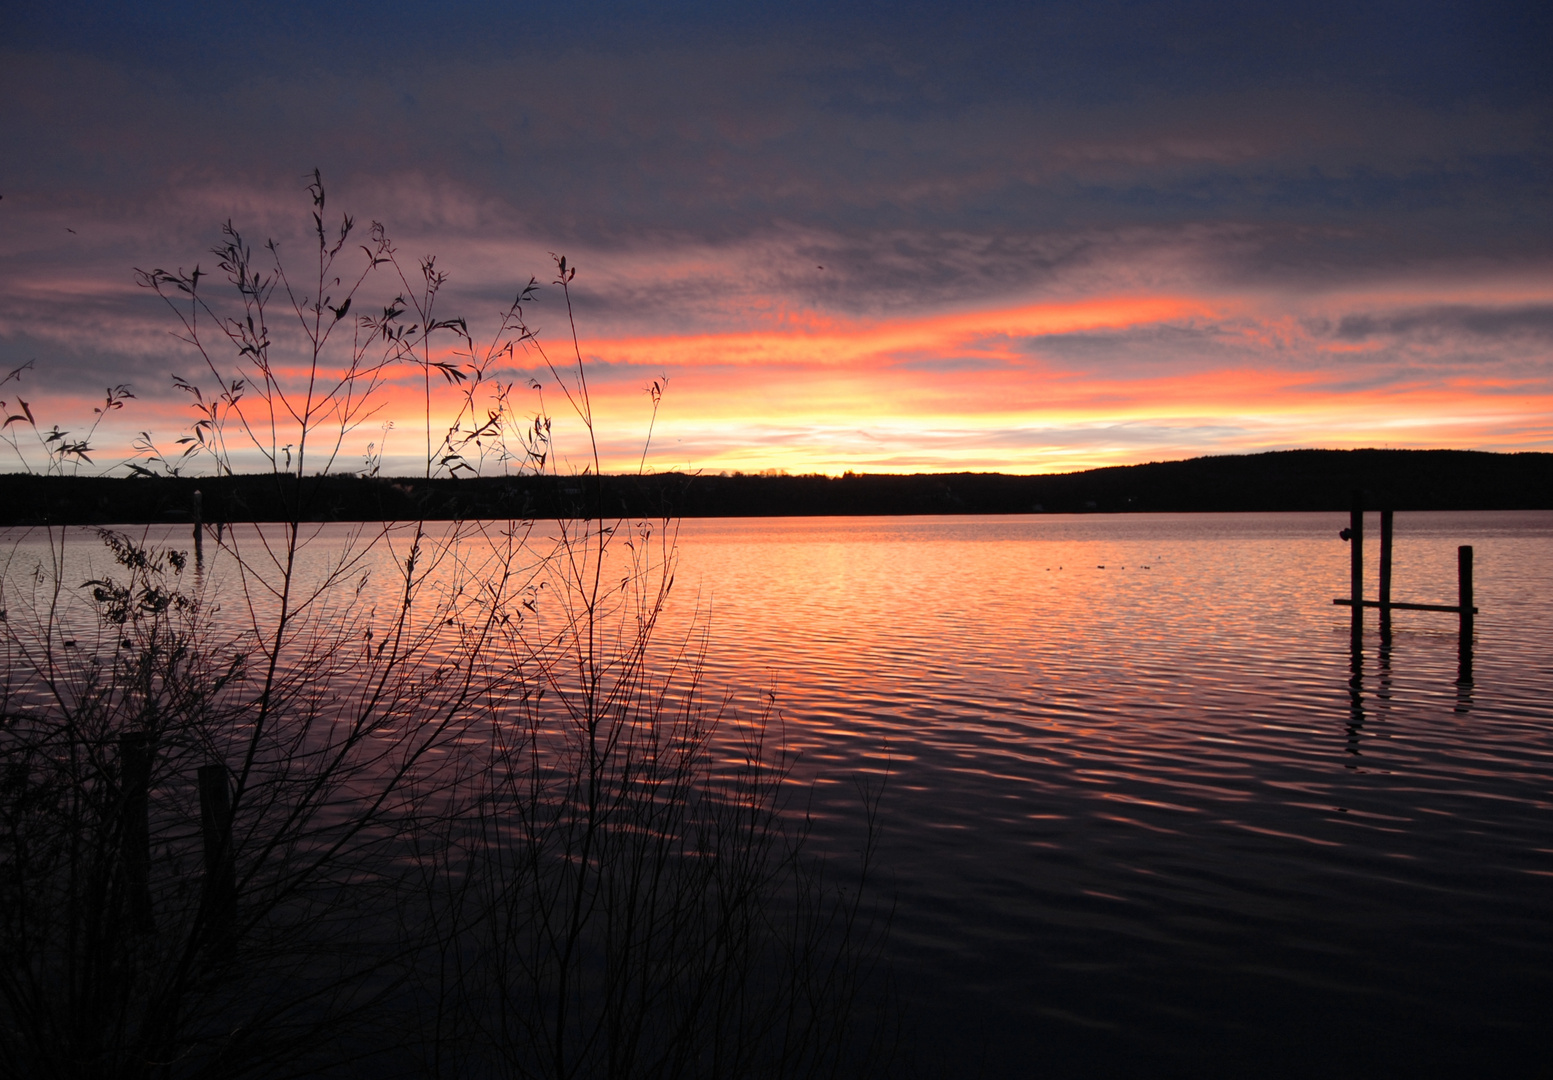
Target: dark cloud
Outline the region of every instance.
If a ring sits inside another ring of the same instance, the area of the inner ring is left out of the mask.
[[[26,150],[11,167],[22,182],[70,197],[74,188],[152,189],[203,177],[271,184],[318,164],[343,181],[410,173],[446,178],[503,204],[539,233],[605,247],[657,240],[665,233],[727,243],[785,221],[855,237],[901,230],[1037,236],[1082,229],[1213,221],[1321,224],[1398,219],[1463,240],[1501,218],[1546,211],[1548,77],[1526,38],[1547,22],[1531,8],[1308,5],[1265,12],[1240,4],[990,4],[955,13],[930,5],[806,5],[726,10],[700,5],[584,5],[551,12],[465,4],[430,16],[417,6],[329,6],[313,11],[66,5],[16,13],[7,59],[8,144]],[[1455,231],[1431,217],[1445,208],[1454,213]]]
[[[197,374],[193,364],[169,343],[164,353],[138,356],[108,349],[81,348],[24,334],[0,337],[0,374],[33,363],[16,384],[22,397],[34,398],[40,393],[55,398],[66,396],[93,397],[109,386],[126,385],[141,399],[182,403],[173,389],[170,373]],[[39,417],[50,424],[56,419]]]
[[[1112,379],[1154,379],[1220,370],[1287,368],[1307,369],[1345,360],[1322,357],[1304,349],[1280,351],[1268,348],[1255,332],[1259,328],[1246,322],[1201,320],[1192,322],[1162,322],[1112,330],[1042,335],[1027,339],[1023,347],[1047,366],[1071,372],[1090,373]]]
[[[1332,336],[1345,341],[1367,341],[1377,337],[1411,336],[1466,336],[1491,339],[1530,339],[1553,340],[1553,306],[1541,305],[1495,308],[1446,305],[1430,308],[1383,314],[1356,314],[1343,317],[1331,330]]]
[[[64,41],[97,58],[136,55],[143,66],[236,77],[254,66],[303,71],[327,63],[358,72],[465,61],[485,66],[518,55],[586,49],[625,55],[668,42],[709,43],[776,39],[792,49],[830,44],[853,53],[869,80],[841,80],[824,88],[835,100],[862,109],[902,108],[914,98],[969,99],[992,96],[1131,97],[1142,87],[1155,91],[1210,85],[1232,89],[1276,79],[1337,81],[1440,99],[1487,91],[1520,92],[1549,85],[1539,53],[1553,24],[1544,5],[1529,3],[1392,2],[1249,5],[1221,0],[1073,0],[1035,5],[1007,0],[955,6],[916,0],[792,0],[781,5],[675,0],[581,0],[563,5],[515,5],[495,0],[426,6],[406,0],[236,6],[192,2],[132,6],[97,0],[12,7],[5,16],[5,29],[30,41]]]

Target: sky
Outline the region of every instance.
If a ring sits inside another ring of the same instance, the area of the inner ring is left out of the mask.
[[[561,389],[577,391],[573,335],[553,256],[577,270],[568,287],[603,469],[1034,473],[1305,446],[1553,450],[1553,8],[1539,3],[783,3],[583,3],[557,4],[6,4],[0,36],[0,373],[33,364],[0,390],[10,416],[24,399],[41,426],[86,432],[107,386],[135,394],[92,432],[93,468],[123,469],[142,430],[168,457],[196,418],[174,375],[211,388],[212,371],[178,333],[178,314],[136,281],[136,270],[201,270],[215,311],[238,298],[211,253],[229,220],[263,263],[270,238],[300,295],[317,262],[307,182],[321,172],[329,230],[348,212],[356,225],[333,273],[349,281],[366,265],[371,223],[380,222],[412,284],[425,255],[448,277],[436,309],[493,341],[505,308],[532,277],[541,286],[522,312],[559,375],[529,346],[492,365],[516,420],[543,408],[554,418],[552,467],[590,467],[589,441]],[[391,370],[322,469],[363,470],[369,441],[386,472],[425,471],[425,382],[408,366]],[[306,350],[272,297],[272,360],[299,379]],[[379,265],[355,296],[354,313],[379,311],[403,286]],[[215,371],[231,375],[243,359],[204,327]],[[432,428],[451,422],[458,387],[435,387]],[[4,429],[42,467],[25,423]]]

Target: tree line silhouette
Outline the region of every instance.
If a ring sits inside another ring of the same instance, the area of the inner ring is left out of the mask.
[[[131,524],[190,520],[194,492],[199,489],[206,523],[283,521],[298,513],[305,521],[449,520],[520,518],[566,519],[580,514],[656,518],[677,517],[1158,512],[1340,511],[1347,507],[1350,490],[1366,489],[1373,504],[1404,510],[1516,510],[1553,508],[1553,454],[1438,450],[1292,450],[1207,457],[1048,475],[1021,476],[992,473],[781,475],[667,473],[589,476],[545,475],[450,477],[297,476],[292,473],[209,477],[94,477],[15,474],[0,476],[0,524]]]

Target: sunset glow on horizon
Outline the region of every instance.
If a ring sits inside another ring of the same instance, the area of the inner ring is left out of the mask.
[[[1553,381],[1504,354],[1474,370],[1460,370],[1438,355],[1454,342],[1411,342],[1406,365],[1398,365],[1396,341],[1353,340],[1331,330],[1346,316],[1322,315],[1334,298],[1297,313],[1277,308],[1283,298],[1188,296],[1118,297],[890,319],[810,319],[734,332],[580,339],[604,470],[758,471],[776,468],[794,473],[969,471],[1048,473],[1189,456],[1309,447],[1540,449],[1553,446]],[[352,469],[368,441],[388,451],[386,471],[413,474],[424,469],[424,385],[419,370],[402,366],[389,373],[370,415],[359,420],[333,467]],[[496,366],[490,376],[515,386],[515,408],[525,418],[543,408],[555,421],[562,468],[591,468],[581,425],[536,350],[514,364]],[[101,426],[98,441],[111,455],[130,455],[128,433],[148,430],[170,442],[193,421],[187,403],[147,394]],[[1171,337],[1212,343],[1217,356],[1181,358],[1150,371],[1147,360],[1113,371],[1114,356],[1140,338],[1157,341]],[[47,403],[59,415],[90,418],[102,395],[53,395]],[[570,344],[546,339],[545,352],[568,387],[576,390],[576,365]],[[1400,294],[1364,308],[1396,322],[1428,304]],[[438,379],[434,389],[433,432],[450,424],[457,393]],[[1476,305],[1481,316],[1553,302],[1550,295],[1517,297],[1517,305]],[[1113,341],[1109,364],[1089,361],[1075,342],[1093,351]],[[644,389],[655,381],[663,392],[656,418]],[[300,386],[307,369],[293,364],[279,371]]]
[[[593,384],[596,407],[623,428],[643,406],[638,382],[658,371],[669,377],[649,459],[661,468],[752,469],[779,467],[794,472],[969,470],[1043,473],[1216,452],[1248,452],[1309,446],[1520,449],[1553,446],[1553,383],[1544,377],[1431,371],[1420,364],[1398,373],[1384,344],[1343,342],[1319,331],[1317,318],[1299,319],[1237,300],[1129,297],[799,331],[582,341],[583,356],[609,367],[609,382]],[[1238,343],[1235,362],[1120,375],[1076,362],[1063,348],[1080,335],[1192,335]],[[669,439],[692,451],[676,455]]]

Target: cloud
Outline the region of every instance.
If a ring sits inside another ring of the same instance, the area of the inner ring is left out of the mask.
[[[1409,336],[1431,338],[1458,336],[1499,340],[1553,342],[1553,303],[1502,308],[1477,307],[1455,305],[1384,314],[1356,314],[1343,317],[1332,331],[1334,337],[1345,341],[1366,342],[1378,337],[1400,337]]]
[[[552,280],[552,251],[583,267],[570,297],[604,402],[624,406],[660,373],[723,439],[749,438],[748,455],[787,452],[782,430],[835,438],[890,409],[916,418],[883,461],[961,460],[952,431],[1001,453],[1000,431],[1054,431],[1088,448],[1086,431],[1135,432],[1116,443],[1146,453],[1149,407],[1182,444],[1263,446],[1262,428],[1223,418],[1300,402],[1278,439],[1350,438],[1358,401],[1390,424],[1443,418],[1450,394],[1474,420],[1438,429],[1493,442],[1482,415],[1538,446],[1549,377],[1553,209],[1545,188],[1553,157],[1545,6],[1089,3],[941,5],[788,4],[763,9],[685,1],[647,7],[587,1],[558,8],[386,5],[232,11],[218,6],[12,5],[0,54],[0,138],[10,150],[0,198],[0,364],[38,358],[38,383],[60,393],[132,379],[146,402],[173,403],[165,378],[198,360],[168,335],[171,314],[133,283],[132,268],[212,266],[209,251],[229,217],[256,246],[274,236],[291,272],[308,264],[306,176],[322,167],[334,214],[387,225],[411,279],[425,254],[449,274],[443,310],[467,316],[482,332],[529,279]],[[571,325],[559,291],[547,286],[526,312],[564,355]],[[385,303],[399,286],[388,281],[362,303]],[[715,427],[741,401],[738,430]],[[1041,408],[1084,415],[1057,425]]]

